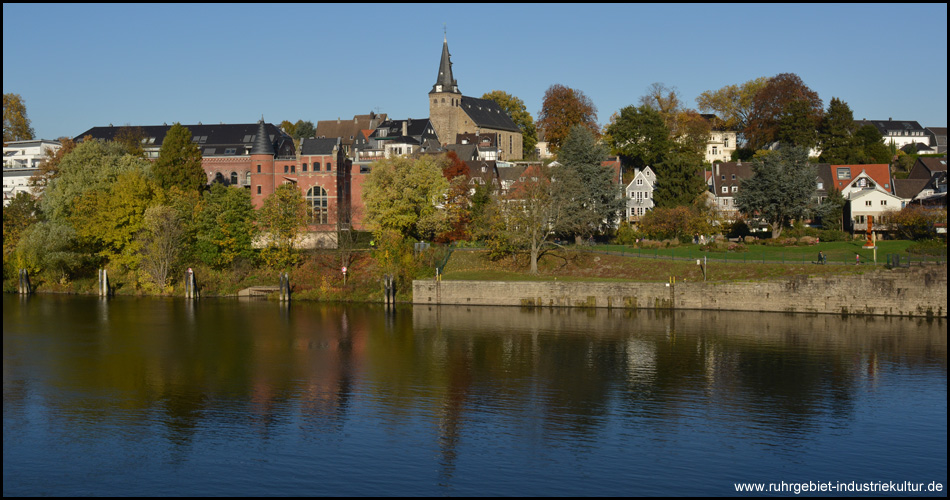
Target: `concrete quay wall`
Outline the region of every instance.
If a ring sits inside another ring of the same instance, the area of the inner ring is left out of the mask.
[[[525,307],[556,307],[760,311],[854,315],[909,316],[947,317],[947,265],[890,270],[871,270],[859,275],[797,276],[783,279],[748,282],[677,282],[673,284],[625,282],[511,282],[491,281],[417,280],[413,282],[413,304],[518,306]]]

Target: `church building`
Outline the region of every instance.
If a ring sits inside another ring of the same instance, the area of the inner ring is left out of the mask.
[[[508,114],[496,103],[490,100],[463,96],[453,75],[447,40],[444,40],[438,76],[429,94],[430,113],[429,118],[436,133],[444,145],[451,144],[459,134],[473,134],[477,136],[484,134],[497,134],[496,143],[498,147],[500,160],[508,160],[519,159],[523,156],[521,131]]]

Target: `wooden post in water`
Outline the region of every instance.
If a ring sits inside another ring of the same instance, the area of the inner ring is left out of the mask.
[[[28,295],[32,293],[32,288],[29,279],[28,271],[25,269],[19,269],[19,279],[18,290],[19,294],[24,295]]]
[[[100,297],[108,297],[111,293],[108,277],[107,269],[101,268],[99,271],[99,283],[98,288]]]
[[[284,302],[286,301],[290,301],[290,290],[289,275],[286,273],[282,273],[280,277],[280,301]]]
[[[191,268],[188,268],[186,272],[184,282],[184,286],[185,298],[193,300],[199,298],[199,293],[197,288],[195,274]]]
[[[394,276],[390,274],[386,274],[383,281],[384,287],[384,302],[387,308],[394,306],[395,302],[395,283]]]

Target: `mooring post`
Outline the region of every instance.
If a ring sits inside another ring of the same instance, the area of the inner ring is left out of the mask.
[[[110,290],[108,278],[107,269],[101,268],[99,271],[99,297],[108,297],[110,294]]]
[[[282,272],[280,282],[280,298],[281,302],[290,300],[290,293],[289,274]]]
[[[28,271],[25,269],[19,269],[19,281],[18,292],[24,295],[28,295],[32,293],[31,285],[29,279]]]
[[[185,277],[184,281],[185,285],[185,298],[194,300],[198,298],[198,291],[196,283],[196,279],[195,274],[192,268],[188,268]]]

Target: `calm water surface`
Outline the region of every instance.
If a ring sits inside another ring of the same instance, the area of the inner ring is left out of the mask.
[[[39,296],[28,299],[7,295],[3,299],[3,495],[207,495],[220,496],[337,495],[735,495],[736,482],[935,482],[947,484],[947,325],[945,321],[745,313],[522,310],[516,308],[404,307],[389,315],[381,307],[208,300],[189,305],[184,300]]]

